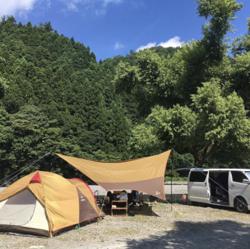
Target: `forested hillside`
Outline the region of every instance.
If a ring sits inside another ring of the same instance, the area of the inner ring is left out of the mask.
[[[242,6],[234,0],[198,0],[198,13],[204,20],[203,39],[190,42],[178,49],[159,47],[132,53],[125,57],[117,57],[97,62],[95,56],[88,47],[58,33],[51,27],[50,23],[34,26],[30,23],[24,25],[16,22],[13,17],[5,18],[0,22],[0,167],[0,178],[14,170],[29,164],[48,152],[57,152],[101,160],[122,160],[154,154],[170,148],[174,150],[171,162],[176,167],[202,166],[219,167],[250,167],[250,115],[248,111],[250,107],[250,22],[245,36],[237,38],[232,44],[225,43],[225,37],[231,28],[230,23],[236,13]]]

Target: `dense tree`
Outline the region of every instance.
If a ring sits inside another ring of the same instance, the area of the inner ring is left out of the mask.
[[[126,155],[125,150],[130,131],[129,122],[124,113],[124,109],[116,95],[113,81],[114,67],[110,68],[106,63],[97,63],[94,55],[86,46],[60,35],[54,31],[49,23],[38,26],[17,24],[14,18],[2,18],[0,25],[0,33],[1,37],[0,48],[0,99],[2,127],[1,132],[1,173],[5,174],[30,163],[45,153],[60,151],[68,154],[83,155],[90,158],[97,158],[96,154],[101,155],[101,160],[114,159],[119,160]]]
[[[250,51],[241,55],[237,55],[234,59],[233,68],[232,79],[233,77],[233,89],[237,91],[240,96],[244,99],[246,107],[249,111],[250,107]]]
[[[163,148],[164,150],[164,144],[158,137],[154,131],[154,129],[152,126],[145,124],[139,124],[132,129],[132,133],[130,139],[128,143],[128,147],[131,159],[132,158],[133,158],[141,156],[147,156],[153,154],[159,153]]]
[[[212,157],[216,150],[222,150],[226,144],[230,144],[233,148],[242,147],[245,151],[249,151],[250,139],[250,121],[247,117],[243,101],[235,92],[226,96],[224,94],[220,86],[220,82],[215,79],[211,81],[204,83],[202,87],[198,89],[198,93],[192,96],[194,110],[198,116],[198,121],[195,139],[195,147],[197,147],[194,152],[195,157],[197,162],[202,165],[209,157]]]
[[[249,119],[250,97],[250,28],[245,36],[240,37],[232,44],[226,44],[225,35],[230,29],[230,23],[241,6],[236,0],[198,0],[198,14],[208,19],[208,23],[204,26],[202,39],[185,44],[179,48],[166,48],[158,47],[130,53],[126,56],[119,56],[98,62],[89,48],[54,31],[50,23],[34,26],[30,22],[25,25],[16,22],[13,17],[3,18],[0,22],[0,147],[0,178],[32,162],[48,152],[60,152],[93,159],[115,161],[155,154],[170,148],[174,151],[170,162],[175,168],[195,165],[204,166],[233,167],[249,167],[250,159],[250,123]],[[54,156],[50,156],[39,163],[43,168],[66,174],[70,169],[56,167],[64,165]],[[226,50],[231,46],[232,50]]]
[[[133,112],[138,114],[134,116],[144,117],[149,114],[150,110],[154,105],[162,100],[162,94],[160,90],[160,86],[164,81],[164,60],[158,53],[153,50],[145,50],[135,54],[132,62],[124,62],[122,61],[118,64],[114,81],[116,85],[117,91],[123,98],[125,101],[128,97],[133,99],[136,104],[132,105],[130,104],[126,105],[128,112],[132,113]]]
[[[172,108],[168,109],[158,106],[153,109],[151,114],[147,117],[146,122],[150,126],[154,127],[155,132],[160,139],[160,140],[165,141],[165,148],[175,148],[178,152],[184,153],[191,150],[192,142],[196,126],[197,120],[196,114],[188,107],[184,106],[177,105]]]
[[[240,38],[236,39],[236,40],[233,45],[233,52],[234,54],[232,70],[232,89],[236,90],[239,95],[244,99],[246,107],[249,111],[250,107],[250,18],[248,21],[248,34]]]
[[[206,54],[207,58],[213,62],[219,61],[223,58],[225,51],[224,37],[230,29],[230,22],[234,17],[236,11],[240,10],[241,6],[236,0],[213,0],[215,1],[207,0],[198,0],[198,11],[200,15],[206,18],[210,18],[208,24],[204,25],[203,30],[204,36],[202,40],[202,44],[203,44],[206,50]]]
[[[155,152],[160,144],[164,144],[163,148],[175,148],[178,152],[185,153],[191,153],[193,156],[197,165],[202,165],[205,163],[211,164],[215,159],[214,154],[218,155],[217,150],[223,154],[230,149],[235,148],[238,160],[241,156],[248,159],[247,153],[250,149],[250,121],[247,117],[242,99],[235,93],[230,94],[225,96],[218,80],[215,79],[205,83],[198,90],[196,94],[192,96],[192,103],[191,107],[177,105],[172,108],[168,109],[159,106],[154,108],[151,114],[147,117],[145,125],[136,126],[137,137],[142,138],[143,136],[139,135],[141,130],[148,136],[148,139],[142,139],[136,143],[141,151],[148,151],[149,144],[154,144]],[[232,162],[236,157],[233,152],[232,156],[228,155],[227,160]],[[136,141],[136,135],[132,135],[135,137],[132,141]],[[219,157],[216,162],[220,162]],[[226,158],[221,158],[222,162]]]

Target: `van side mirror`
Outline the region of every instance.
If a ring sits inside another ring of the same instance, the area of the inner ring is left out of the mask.
[[[248,184],[250,184],[250,180],[248,179],[243,179],[243,183]]]

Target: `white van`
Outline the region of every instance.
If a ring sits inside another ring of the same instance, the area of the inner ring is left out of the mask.
[[[188,178],[188,201],[193,202],[202,203],[222,206],[233,207],[240,212],[247,212],[250,208],[250,169],[208,169],[194,168],[190,170]]]

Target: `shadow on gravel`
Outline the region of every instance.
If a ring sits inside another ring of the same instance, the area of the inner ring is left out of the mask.
[[[155,216],[159,217],[159,215],[154,212],[152,208],[152,205],[151,205],[144,203],[145,204],[141,207],[132,207],[129,212],[129,215],[132,216],[138,215],[149,216]]]
[[[179,221],[175,223],[175,230],[170,231],[161,236],[152,236],[148,238],[141,240],[135,240],[127,241],[127,248],[140,249],[208,249],[250,249],[250,225],[241,224],[233,221],[223,220],[222,221],[207,223],[200,222],[196,223]]]

